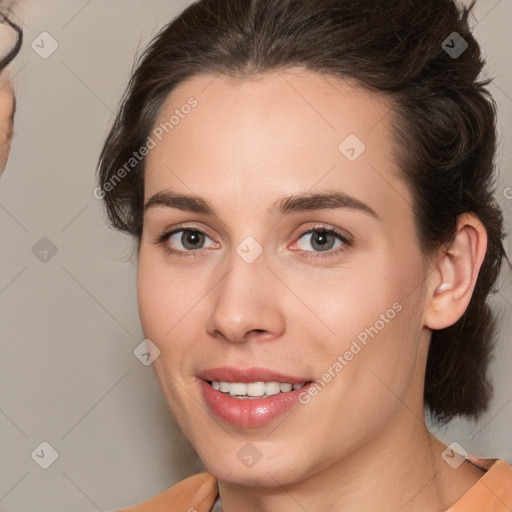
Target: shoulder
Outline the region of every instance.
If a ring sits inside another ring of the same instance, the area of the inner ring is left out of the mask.
[[[183,480],[156,496],[137,505],[114,512],[167,512],[175,509],[177,510],[201,512],[209,512],[214,503],[218,495],[217,480],[210,472],[205,472],[194,475]]]
[[[487,512],[509,512],[512,508],[512,466],[501,459],[483,459],[475,457],[466,457],[466,460],[487,471],[474,486],[454,505],[446,512],[480,512],[484,510]]]
[[[488,484],[491,489],[502,489],[506,491],[509,501],[508,506],[512,508],[512,465],[509,464],[501,459],[496,459],[491,465],[482,479],[486,478],[486,484]]]

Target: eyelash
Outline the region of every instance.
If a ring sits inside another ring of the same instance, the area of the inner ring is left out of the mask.
[[[335,237],[344,244],[336,250],[320,251],[306,251],[298,249],[293,249],[296,251],[306,253],[303,257],[310,258],[334,257],[352,246],[352,242],[336,229],[319,225],[312,228],[307,228],[300,232],[297,237],[297,241],[301,239],[304,235],[312,233],[321,232],[336,236]],[[201,249],[193,250],[177,250],[170,248],[167,242],[171,236],[177,233],[188,231],[202,234],[209,238],[208,234],[201,230],[193,227],[181,227],[164,233],[156,240],[155,244],[161,247],[165,254],[170,255],[176,255],[180,257],[201,257]]]

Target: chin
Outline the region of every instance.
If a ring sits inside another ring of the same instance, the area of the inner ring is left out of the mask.
[[[220,481],[232,485],[250,487],[256,487],[271,488],[283,485],[289,485],[295,483],[300,480],[299,476],[289,472],[294,464],[285,464],[286,467],[277,467],[273,464],[271,468],[264,464],[257,464],[251,468],[243,468],[238,465],[234,468],[233,464],[226,461],[226,463],[218,462],[214,462],[211,464],[205,464],[207,470],[215,476]]]
[[[192,443],[205,467],[211,473],[220,481],[234,485],[253,487],[266,487],[271,488],[280,485],[287,485],[295,483],[306,477],[305,471],[309,464],[303,460],[299,460],[292,455],[297,453],[296,448],[281,446],[278,450],[270,443],[251,442],[248,438],[244,439],[230,438],[230,440],[220,440],[196,444]],[[217,447],[213,450],[209,447],[213,445]],[[265,445],[259,450],[256,446]]]

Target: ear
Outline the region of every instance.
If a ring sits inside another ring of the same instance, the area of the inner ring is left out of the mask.
[[[469,303],[475,286],[479,271],[485,257],[487,246],[487,233],[484,226],[474,213],[465,213],[459,217],[454,241],[437,255],[434,270],[429,274],[427,287],[428,293],[426,299],[424,313],[424,324],[431,329],[436,330],[442,329],[452,325],[458,321],[465,311]]]

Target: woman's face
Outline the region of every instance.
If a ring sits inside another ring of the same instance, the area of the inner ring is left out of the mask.
[[[415,232],[410,191],[398,177],[390,131],[394,119],[387,100],[341,80],[298,69],[240,81],[221,76],[199,76],[181,85],[168,99],[153,129],[145,176],[145,211],[138,270],[138,299],[144,334],[161,351],[153,364],[160,385],[174,415],[208,469],[222,479],[243,484],[275,485],[296,482],[340,461],[358,450],[374,446],[405,428],[415,428],[423,416],[423,377],[430,333],[423,324],[426,271]],[[310,382],[296,391],[289,385]]]
[[[0,74],[0,175],[2,174],[6,166],[11,145],[12,133],[12,123],[15,105],[14,102],[14,95],[9,75],[5,71]]]

